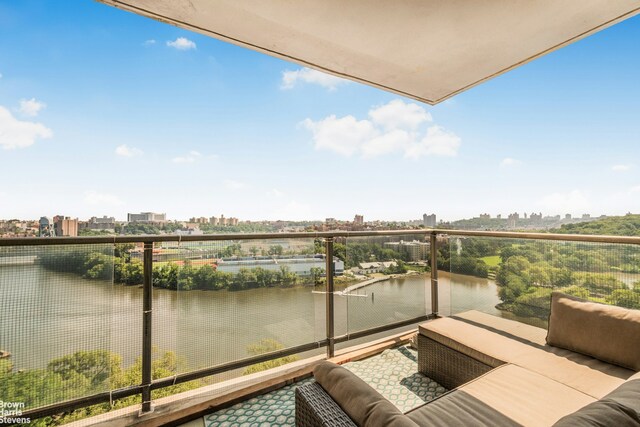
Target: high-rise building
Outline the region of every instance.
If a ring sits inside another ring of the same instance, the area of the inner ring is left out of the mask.
[[[508,222],[507,226],[510,228],[515,228],[518,220],[519,220],[520,217],[518,213],[517,212],[508,215]]]
[[[76,218],[74,219],[60,215],[56,215],[53,219],[55,234],[57,237],[68,236],[78,236],[78,219]]]
[[[433,214],[428,215],[426,214],[427,213],[423,214],[423,226],[428,227],[432,228],[436,226],[436,216],[437,215]]]
[[[354,218],[354,225],[363,226],[364,224],[364,220],[363,215],[356,214]]]
[[[53,221],[51,218],[42,216],[39,221],[39,237],[55,237],[55,231]]]

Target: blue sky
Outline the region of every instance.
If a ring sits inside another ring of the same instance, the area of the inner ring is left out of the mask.
[[[127,212],[159,211],[174,219],[225,214],[243,219],[352,219],[357,212],[370,219],[417,219],[424,213],[436,213],[439,219],[452,220],[487,213],[538,212],[545,214],[621,214],[640,211],[640,43],[640,16],[630,19],[432,107],[356,83],[331,78],[296,65],[90,1],[0,0],[0,219],[61,214],[85,218],[110,214],[124,220]]]

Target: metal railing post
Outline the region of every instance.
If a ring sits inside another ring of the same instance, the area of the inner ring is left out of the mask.
[[[326,264],[326,287],[325,291],[326,299],[326,333],[328,342],[327,349],[327,358],[332,358],[335,354],[335,331],[334,327],[335,323],[334,314],[334,272],[333,247],[334,239],[330,237],[325,240]]]
[[[431,308],[433,316],[437,316],[439,308],[438,303],[439,303],[438,298],[438,280],[437,257],[438,252],[437,249],[437,232],[433,231],[430,236],[430,253],[431,275]]]
[[[141,413],[152,412],[151,392],[152,374],[152,285],[153,263],[153,241],[144,241],[143,264],[143,328],[142,359],[142,402]]]

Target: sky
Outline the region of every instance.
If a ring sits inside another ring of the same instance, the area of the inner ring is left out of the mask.
[[[234,216],[244,220],[322,220],[328,216],[347,220],[360,213],[367,220],[412,220],[434,212],[443,221],[474,217],[481,213],[541,212],[545,215],[619,215],[640,210],[640,16],[630,19],[491,80],[433,107],[357,83],[347,81],[88,0],[0,0],[0,219],[33,219],[60,214],[84,219],[105,214],[124,221],[128,212],[166,212],[169,219],[185,220],[194,216]]]

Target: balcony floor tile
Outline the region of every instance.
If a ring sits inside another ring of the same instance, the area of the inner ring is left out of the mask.
[[[394,404],[402,411],[406,412],[443,394],[447,390],[427,377],[417,372],[417,351],[405,346],[387,350],[380,354],[360,361],[352,362],[343,365],[365,381]],[[248,400],[208,415],[204,417],[204,426],[209,427],[238,426],[294,426],[295,399],[294,394],[296,387],[313,379],[307,379],[297,383]]]

